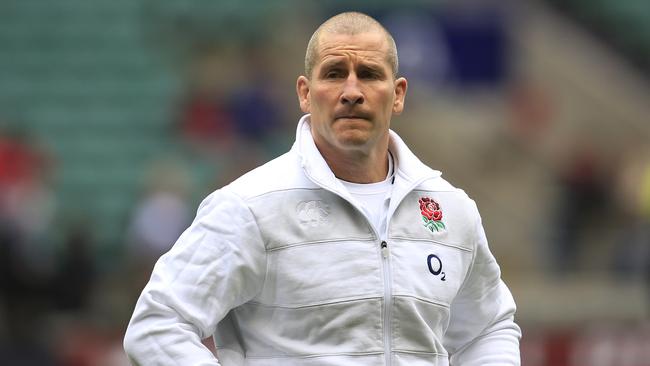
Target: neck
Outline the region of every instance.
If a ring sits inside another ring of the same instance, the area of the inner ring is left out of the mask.
[[[343,150],[335,148],[329,148],[326,146],[316,146],[328,165],[336,177],[349,182],[362,184],[379,182],[384,180],[388,174],[388,145],[387,142],[381,147],[378,146],[369,153],[358,150]]]

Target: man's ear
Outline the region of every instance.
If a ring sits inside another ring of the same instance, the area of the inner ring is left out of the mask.
[[[405,98],[407,90],[408,84],[406,79],[402,77],[396,79],[394,83],[395,99],[393,105],[393,114],[397,115],[401,114],[404,108]]]
[[[297,80],[296,89],[298,97],[301,110],[305,113],[310,113],[310,104],[309,99],[310,91],[309,80],[304,76],[299,76]]]

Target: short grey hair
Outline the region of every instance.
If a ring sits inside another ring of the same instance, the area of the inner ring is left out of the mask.
[[[391,67],[393,73],[393,77],[397,77],[399,64],[396,44],[391,34],[375,19],[363,13],[357,12],[344,12],[329,19],[319,26],[313,34],[309,41],[306,52],[305,59],[305,76],[310,79],[315,64],[318,57],[318,50],[320,34],[324,32],[336,34],[353,35],[380,30],[385,36],[388,44],[387,60]]]

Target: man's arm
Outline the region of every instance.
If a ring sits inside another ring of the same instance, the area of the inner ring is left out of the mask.
[[[476,238],[475,255],[470,272],[463,285],[458,295],[451,305],[450,324],[445,335],[444,344],[450,354],[451,365],[473,366],[502,365],[520,365],[519,340],[521,336],[521,330],[514,321],[515,303],[509,290],[500,278],[500,269],[495,259],[489,250],[486,237],[476,209],[477,220],[475,227]]]
[[[266,268],[266,253],[254,217],[240,198],[223,190],[216,192],[204,200],[192,225],[184,232],[170,251],[161,257],[155,266],[150,280],[138,300],[124,339],[124,347],[132,363],[138,365],[219,365],[211,352],[201,343],[201,339],[208,337],[214,333],[217,323],[226,316],[229,310],[253,298],[262,286]]]

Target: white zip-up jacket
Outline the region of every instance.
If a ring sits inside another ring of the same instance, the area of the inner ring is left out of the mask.
[[[392,130],[390,134],[390,149],[397,164],[385,232],[378,232],[329,168],[313,142],[307,114],[298,124],[296,142],[288,153],[248,173],[207,197],[201,204],[194,222],[155,266],[151,278],[138,301],[123,344],[134,365],[309,365],[463,365],[519,365],[519,328],[514,322],[515,302],[501,278],[499,267],[489,250],[477,208],[467,195],[441,178],[440,173],[422,164]],[[436,220],[428,219],[421,209],[422,197],[437,205]],[[219,361],[200,341],[214,334]]]

